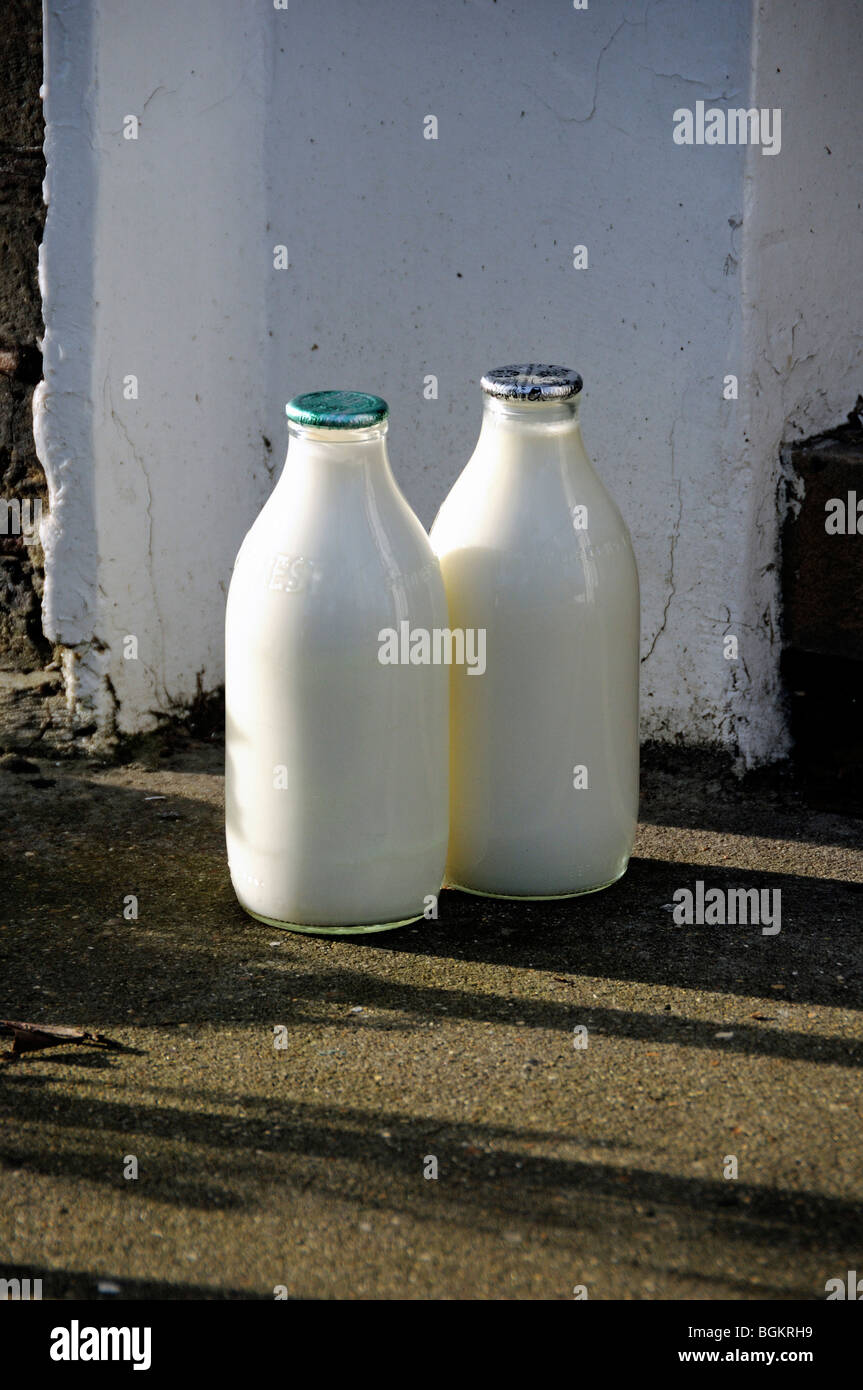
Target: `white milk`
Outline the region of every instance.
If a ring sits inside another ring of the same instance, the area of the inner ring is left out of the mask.
[[[426,535],[395,483],[386,452],[386,404],[377,397],[331,392],[299,397],[288,404],[290,447],[280,481],[240,548],[230,586],[226,622],[226,831],[232,883],[245,910],[275,925],[340,932],[380,930],[420,917],[442,884],[448,825],[448,670],[444,665],[381,665],[379,633],[408,619],[413,629],[446,627],[446,603],[440,572]]]
[[[443,504],[430,534],[446,585],[451,626],[486,628],[486,671],[482,676],[453,668],[451,714],[451,826],[446,882],[475,892],[512,897],[542,897],[585,893],[610,884],[625,872],[633,844],[638,808],[639,591],[636,565],[626,524],[587,459],[576,412],[581,379],[566,369],[532,366],[504,368],[483,378],[484,418],[476,450]]]

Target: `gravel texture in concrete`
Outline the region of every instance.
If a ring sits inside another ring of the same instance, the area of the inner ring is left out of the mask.
[[[514,904],[443,892],[438,919],[360,941],[285,934],[246,918],[233,898],[224,858],[222,750],[176,737],[144,742],[126,764],[7,755],[0,765],[3,828],[0,876],[0,1017],[85,1026],[114,1036],[126,1051],[64,1047],[0,1064],[0,1277],[41,1276],[44,1298],[272,1298],[280,1285],[294,1298],[568,1299],[582,1285],[592,1299],[823,1299],[826,1280],[863,1267],[861,1128],[861,822],[807,808],[781,776],[737,780],[711,758],[655,752],[648,758],[637,848],[626,877],[604,893],[565,902]],[[675,891],[705,887],[781,890],[781,932],[765,936],[760,925],[678,925],[670,908]]]

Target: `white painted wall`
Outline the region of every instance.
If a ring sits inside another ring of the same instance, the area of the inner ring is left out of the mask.
[[[779,441],[789,432],[837,424],[860,389],[860,345],[847,286],[852,239],[858,232],[854,0],[828,0],[815,18],[801,0],[769,0],[754,13],[746,0],[605,0],[579,12],[563,1],[292,0],[284,12],[265,0],[46,0],[49,215],[43,256],[47,378],[37,406],[40,452],[51,482],[52,517],[46,524],[46,625],[70,651],[69,691],[82,717],[134,731],[175,702],[220,683],[223,600],[234,552],[285,454],[284,399],[298,391],[341,385],[381,392],[392,403],[391,455],[401,485],[426,525],[471,451],[479,423],[481,371],[506,360],[562,360],[584,374],[584,438],[633,530],[643,586],[643,724],[645,736],[726,744],[750,763],[782,753],[786,740],[777,684],[776,491]],[[672,112],[697,101],[747,106],[752,87],[760,105],[783,106],[782,153],[674,145]],[[722,400],[725,373],[740,375],[741,400]],[[122,636],[139,635],[139,662],[123,661]],[[142,117],[138,142],[121,137],[126,113]],[[723,658],[724,633],[740,637],[741,661]],[[140,400],[123,401],[123,376],[139,375]],[[587,244],[589,270],[572,269],[572,247]],[[288,245],[289,269],[273,269],[273,246]],[[422,139],[425,115],[438,116],[439,139]],[[422,398],[427,373],[439,378],[439,400]],[[832,263],[810,274],[816,243]]]
[[[46,566],[44,617],[47,634],[67,648],[67,689],[79,721],[130,732],[151,727],[157,714],[193,696],[199,672],[205,690],[221,682],[224,600],[238,537],[270,485],[262,433],[268,353],[263,111],[269,82],[269,12],[229,0],[199,0],[141,5],[134,0],[46,0],[45,99],[48,215],[41,264],[45,319],[45,382],[36,399],[37,446],[48,477],[51,515],[43,530]],[[138,139],[123,136],[126,116],[139,117]],[[124,398],[124,381],[137,376],[138,400]],[[136,637],[138,659],[125,659],[124,640]]]

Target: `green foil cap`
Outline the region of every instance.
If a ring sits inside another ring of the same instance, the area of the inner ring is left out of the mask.
[[[288,421],[301,426],[330,429],[368,429],[379,425],[387,419],[389,409],[386,401],[376,395],[351,391],[322,391],[302,394],[291,399],[285,407]]]

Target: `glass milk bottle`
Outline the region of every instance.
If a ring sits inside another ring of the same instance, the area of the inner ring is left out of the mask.
[[[445,581],[451,627],[486,629],[486,664],[482,675],[454,666],[451,679],[451,825],[446,880],[451,886],[493,896],[540,898],[583,894],[609,885],[625,872],[634,841],[638,804],[639,591],[636,564],[627,527],[585,454],[578,418],[579,374],[564,368],[534,364],[504,367],[483,376],[484,417],[476,449],[442,506],[430,535]]]
[[[446,627],[446,602],[440,571],[425,532],[396,485],[386,453],[387,404],[377,396],[335,391],[300,395],[287,404],[289,451],[279,482],[242,544],[231,579],[226,616],[226,834],[232,884],[242,907],[272,926],[337,934],[380,931],[421,917],[442,884],[448,828],[448,669],[441,665],[382,662],[382,636],[404,622],[422,630]]]

